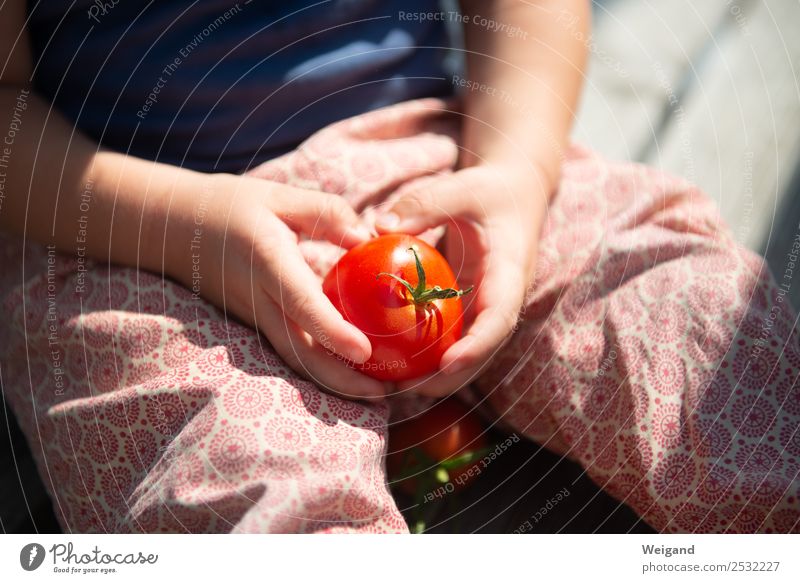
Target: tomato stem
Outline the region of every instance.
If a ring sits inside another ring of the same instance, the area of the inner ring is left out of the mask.
[[[390,273],[382,272],[377,275],[375,279],[385,276],[391,277],[403,285],[408,291],[413,302],[419,306],[423,306],[437,299],[449,299],[459,297],[468,294],[473,290],[473,285],[465,290],[457,290],[453,288],[442,288],[438,286],[427,288],[426,276],[425,271],[420,260],[416,246],[412,246],[408,249],[414,255],[418,279],[417,287],[412,286],[408,281],[396,275]]]

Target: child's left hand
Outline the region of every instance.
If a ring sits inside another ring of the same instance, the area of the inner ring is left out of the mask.
[[[475,284],[474,298],[466,297],[468,326],[464,335],[442,357],[439,371],[428,376],[399,383],[398,390],[410,390],[430,396],[440,396],[454,392],[475,378],[488,364],[514,330],[534,274],[539,237],[546,210],[549,186],[540,172],[511,165],[481,164],[432,180],[419,189],[407,193],[378,218],[376,226],[380,232],[404,232],[415,235],[443,223],[448,226],[445,251],[462,288]]]

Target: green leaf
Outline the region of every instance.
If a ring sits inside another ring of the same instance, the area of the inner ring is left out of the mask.
[[[414,256],[418,278],[418,283],[416,289],[413,294],[416,301],[422,293],[426,290],[426,275],[418,255],[417,246],[413,245],[408,250],[412,252]]]
[[[460,467],[478,459],[482,458],[493,449],[489,447],[487,447],[479,450],[469,451],[462,454],[456,457],[440,462],[440,466],[448,470]]]

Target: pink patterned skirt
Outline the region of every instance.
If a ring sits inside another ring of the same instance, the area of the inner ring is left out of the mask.
[[[684,181],[636,164],[610,162],[575,147],[564,164],[561,186],[550,207],[539,256],[537,276],[517,331],[477,384],[497,418],[514,431],[580,463],[596,484],[637,511],[656,530],[674,532],[797,532],[800,528],[800,348],[793,310],[759,257],[736,244],[705,195]],[[91,263],[80,271],[75,260],[27,244],[3,238],[2,379],[6,396],[28,439],[64,530],[79,532],[408,532],[387,487],[384,466],[387,425],[394,402],[371,405],[334,397],[293,373],[254,330],[225,319],[223,313],[174,282],[132,269]],[[457,119],[441,101],[430,99],[406,103],[338,123],[309,138],[298,150],[252,170],[254,176],[342,195],[369,219],[373,208],[402,186],[452,168],[457,156]],[[341,252],[330,244],[303,243],[306,258],[321,275]]]

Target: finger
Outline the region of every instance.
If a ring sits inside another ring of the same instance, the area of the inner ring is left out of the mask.
[[[287,320],[279,306],[269,298],[264,297],[261,301],[254,302],[259,329],[265,334],[273,347],[287,365],[300,375],[336,395],[349,398],[380,400],[387,394],[388,388],[382,383],[359,372],[315,342],[310,336],[292,321]]]
[[[276,215],[293,229],[303,233],[314,239],[327,240],[346,249],[370,239],[371,234],[367,226],[363,224],[354,209],[340,196],[309,190],[287,187],[276,194],[272,208]]]
[[[439,370],[429,375],[405,381],[398,383],[395,393],[406,392],[406,391],[425,396],[438,398],[451,394],[465,387],[477,378],[482,371],[483,366],[477,366],[451,374],[446,370]]]
[[[412,234],[418,234],[459,217],[480,220],[482,214],[474,192],[476,185],[470,185],[461,172],[429,181],[419,187],[404,194],[389,208],[376,217],[376,228],[380,233],[401,232]]]
[[[295,322],[323,347],[357,363],[364,363],[371,356],[371,345],[365,334],[345,320],[323,292],[320,281],[306,262],[297,245],[288,232],[281,236],[274,232],[287,227],[275,221],[270,239],[271,245],[262,251],[256,250],[254,260],[258,269],[266,275],[259,283],[267,294],[279,305],[288,318]]]
[[[500,257],[489,258],[486,270],[479,287],[476,302],[477,315],[464,336],[447,350],[440,361],[440,368],[454,373],[472,367],[489,360],[500,348],[516,328],[520,311],[525,295],[524,275],[519,265],[509,259],[509,255],[497,253]]]

